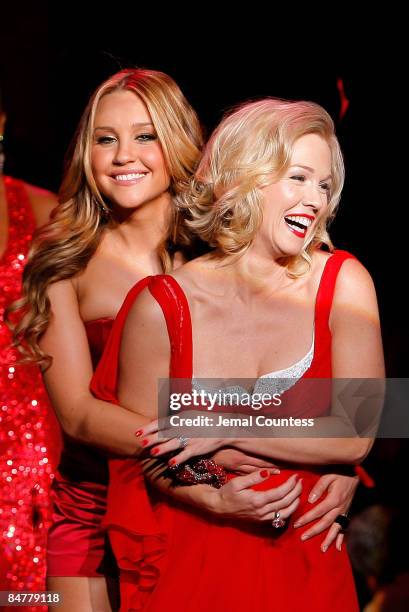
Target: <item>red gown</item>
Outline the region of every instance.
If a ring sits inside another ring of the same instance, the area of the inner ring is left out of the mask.
[[[22,274],[35,227],[35,220],[25,185],[22,181],[9,177],[0,177],[4,182],[8,214],[8,239],[5,251],[0,257],[0,490],[0,590],[40,591],[44,589],[46,568],[45,557],[46,536],[51,517],[49,498],[49,492],[60,444],[58,425],[51,409],[38,367],[30,365],[15,365],[20,353],[10,346],[11,335],[3,317],[5,308],[21,296],[21,286]],[[38,606],[34,610],[46,609]]]
[[[152,612],[162,612],[170,607],[181,612],[240,612],[258,610],[273,610],[289,612],[356,612],[358,607],[350,564],[345,548],[340,552],[333,546],[324,554],[320,549],[321,539],[316,537],[304,542],[300,542],[300,532],[291,526],[311,506],[306,499],[321,473],[302,467],[282,470],[280,476],[272,476],[260,485],[260,489],[275,487],[296,472],[304,479],[300,506],[288,521],[286,530],[275,531],[270,525],[240,524],[232,520],[222,519],[181,504],[146,485],[138,462],[130,459],[110,460],[110,479],[107,514],[105,520],[121,574],[121,612],[143,609]],[[97,397],[117,404],[118,358],[122,330],[128,312],[140,291],[147,286],[162,308],[165,316],[171,345],[170,378],[192,378],[192,340],[190,314],[187,300],[176,280],[165,274],[139,281],[129,293],[114,324],[106,349],[93,378],[91,387]],[[331,335],[328,322],[337,274],[343,261],[352,256],[339,250],[328,259],[321,279],[315,306],[315,349],[312,364],[302,378],[331,378]],[[301,406],[300,415],[310,417],[324,415],[328,404],[319,405],[311,399]]]
[[[64,434],[64,444],[59,465],[52,487],[53,507],[52,524],[48,534],[47,559],[47,576],[98,577],[112,575],[116,576],[116,568],[106,543],[106,531],[101,524],[106,511],[106,504],[108,477],[108,468],[106,456],[96,448],[80,443]],[[103,318],[85,323],[94,369],[103,350],[113,322],[111,318]]]

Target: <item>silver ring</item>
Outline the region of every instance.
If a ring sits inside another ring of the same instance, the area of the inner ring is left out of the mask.
[[[280,517],[280,513],[278,511],[274,513],[274,518],[272,522],[273,527],[277,529],[281,528],[285,526],[285,520],[284,520]]]
[[[184,448],[186,447],[189,440],[189,438],[183,435],[182,435],[178,437],[179,442],[179,446],[180,448]]]

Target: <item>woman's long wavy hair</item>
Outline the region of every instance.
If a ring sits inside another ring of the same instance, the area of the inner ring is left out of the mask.
[[[32,361],[45,368],[50,365],[52,359],[41,350],[39,342],[49,323],[51,312],[47,291],[51,284],[74,276],[84,269],[96,250],[109,218],[109,205],[96,185],[91,166],[91,153],[94,121],[97,105],[103,96],[121,90],[134,92],[145,104],[150,115],[159,140],[170,177],[170,193],[174,201],[187,189],[192,174],[196,168],[203,144],[201,128],[196,114],[173,79],[161,72],[142,69],[125,69],[112,76],[97,88],[84,111],[67,156],[65,171],[59,195],[59,205],[53,210],[50,222],[36,233],[29,254],[23,277],[23,297],[12,305],[7,312],[8,321],[13,330],[14,343],[23,355],[22,361]],[[173,253],[178,250],[189,250],[191,242],[190,233],[182,223],[181,213],[177,206],[171,208],[168,233],[158,251],[164,272],[172,268]]]
[[[299,256],[285,261],[289,276],[301,276],[311,266],[311,251],[319,245],[326,244],[330,251],[334,249],[327,231],[328,222],[334,217],[344,183],[344,164],[339,144],[335,135],[334,124],[328,113],[319,104],[303,101],[291,101],[269,98],[243,104],[226,116],[215,130],[210,138],[196,172],[192,178],[189,192],[185,192],[180,199],[179,206],[185,210],[189,218],[187,225],[213,248],[215,256],[239,256],[249,248],[262,222],[262,188],[279,179],[288,167],[296,140],[307,134],[318,134],[325,139],[331,150],[332,184],[329,202],[326,212],[305,244]]]

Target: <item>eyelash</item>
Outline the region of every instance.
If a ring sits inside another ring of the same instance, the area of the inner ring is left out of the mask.
[[[299,182],[304,182],[305,180],[305,176],[303,175],[294,175],[290,177],[291,179],[301,181]],[[330,192],[331,187],[330,186],[328,183],[324,183],[319,185],[325,192]]]
[[[147,142],[156,140],[157,138],[156,134],[146,133],[144,134],[142,134],[137,137],[139,139],[143,139],[142,142]]]
[[[147,133],[145,134],[141,134],[136,137],[136,140],[143,143],[149,142],[153,141],[157,139],[157,136],[155,134]],[[97,138],[97,144],[111,144],[115,139],[114,137],[106,136],[102,136]]]

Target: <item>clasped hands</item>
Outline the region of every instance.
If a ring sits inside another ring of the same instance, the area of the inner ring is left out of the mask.
[[[270,460],[250,455],[228,446],[233,442],[227,438],[189,438],[185,447],[180,449],[180,439],[175,436],[175,428],[170,428],[166,419],[161,420],[156,419],[136,432],[144,449],[148,450],[152,457],[158,458],[176,450],[181,451],[168,460],[169,466],[185,462],[192,457],[202,455],[211,455],[214,460],[231,472],[235,472],[238,476],[231,479],[220,489],[212,489],[209,510],[218,515],[256,522],[271,522],[278,510],[282,519],[288,519],[299,506],[302,489],[302,480],[295,474],[289,477],[284,483],[266,490],[254,490],[253,487],[280,472],[279,468]],[[324,553],[334,542],[337,550],[341,550],[344,537],[339,524],[333,522],[338,515],[347,513],[350,507],[359,481],[358,477],[353,477],[328,472],[320,478],[309,493],[308,500],[313,507],[296,520],[292,527],[300,529],[300,538],[304,541],[324,533],[320,548]],[[306,531],[301,529],[308,525]]]

